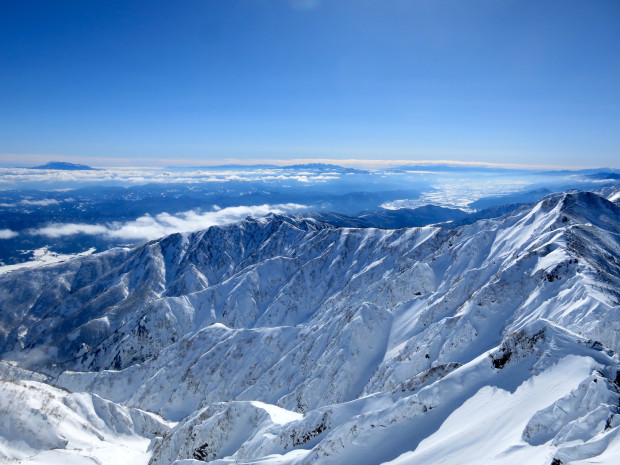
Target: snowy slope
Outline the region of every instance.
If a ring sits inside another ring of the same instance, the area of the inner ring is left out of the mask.
[[[503,216],[452,229],[433,227],[392,230],[336,227],[320,220],[273,215],[189,234],[177,234],[128,250],[116,250],[38,269],[14,271],[0,277],[0,355],[13,363],[0,370],[1,378],[25,391],[31,382],[57,396],[86,396],[128,412],[152,412],[178,424],[170,432],[128,429],[138,438],[162,436],[141,452],[155,464],[169,464],[176,460],[254,463],[550,463],[555,458],[566,464],[595,457],[606,464],[620,461],[617,352],[620,348],[620,213],[612,190],[603,196],[581,192],[557,194]],[[105,443],[117,440],[104,432],[111,427],[104,422],[98,424]],[[7,390],[6,399],[20,394]],[[11,454],[25,447],[12,445]]]
[[[41,376],[26,372],[2,362],[2,378],[0,384],[0,458],[11,459],[25,464],[105,462],[131,465],[148,462],[150,454],[147,450],[151,444],[150,437],[162,435],[169,430],[171,425],[150,413],[121,406],[87,393],[71,393],[51,386],[37,379]]]

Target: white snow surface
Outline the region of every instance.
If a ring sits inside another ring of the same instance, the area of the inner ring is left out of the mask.
[[[0,266],[0,275],[8,273],[17,270],[32,268],[38,268],[46,265],[60,263],[76,258],[86,256],[91,254],[95,251],[94,247],[83,252],[75,254],[61,254],[50,251],[48,247],[33,250],[33,260],[27,262],[11,265]]]
[[[150,456],[148,449],[151,437],[164,434],[171,427],[166,422],[149,413],[121,406],[87,393],[70,393],[41,382],[1,379],[0,387],[0,460],[26,464],[61,463],[88,463],[147,464]]]
[[[10,271],[0,276],[0,451],[0,462],[45,463],[254,464],[515,464],[620,463],[619,373],[620,321],[620,208],[612,200],[615,194],[573,192],[554,195],[505,216],[454,229],[430,227],[393,230],[336,228],[316,220],[271,215],[194,233],[175,234],[128,250],[118,249],[40,268]]]

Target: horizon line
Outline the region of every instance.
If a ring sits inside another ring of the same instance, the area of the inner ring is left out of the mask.
[[[60,162],[81,164],[96,168],[148,168],[152,169],[210,167],[216,168],[220,166],[232,165],[247,166],[271,165],[283,168],[295,165],[316,164],[336,165],[344,168],[375,169],[405,168],[411,166],[439,166],[473,168],[492,168],[514,170],[566,170],[573,171],[589,169],[620,169],[609,166],[502,163],[471,160],[467,161],[444,159],[439,160],[417,159],[369,159],[347,158],[295,158],[291,159],[277,158],[231,158],[209,159],[169,158],[141,158],[91,157],[67,156],[32,154],[0,154],[0,166],[4,168],[29,168],[52,162]],[[31,160],[24,164],[24,158]]]

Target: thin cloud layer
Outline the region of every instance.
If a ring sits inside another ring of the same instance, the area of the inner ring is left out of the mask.
[[[59,238],[79,234],[100,235],[110,239],[137,240],[147,240],[154,239],[177,232],[189,232],[207,228],[211,226],[224,224],[240,220],[248,216],[261,216],[271,213],[283,213],[304,210],[307,206],[291,203],[286,204],[229,207],[207,212],[186,211],[174,215],[165,212],[154,216],[145,215],[134,220],[126,222],[114,222],[106,225],[75,223],[53,224],[30,231],[31,235],[41,235],[51,238]]]
[[[197,169],[169,170],[154,168],[112,168],[97,170],[74,171],[52,170],[35,170],[23,168],[0,168],[0,188],[35,183],[47,185],[94,184],[108,183],[132,185],[150,183],[182,183],[186,184],[207,183],[220,183],[234,181],[256,182],[293,181],[301,183],[318,183],[340,179],[340,173],[315,171],[301,173],[297,170],[284,168],[256,168],[246,167],[235,169],[216,168],[210,169]]]

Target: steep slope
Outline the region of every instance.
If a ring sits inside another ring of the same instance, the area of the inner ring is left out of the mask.
[[[507,439],[484,463],[524,463],[528,460],[577,460],[612,453],[618,443],[617,358],[614,354],[620,347],[620,207],[595,193],[573,192],[550,196],[528,208],[453,229],[433,227],[392,230],[339,228],[322,221],[273,215],[190,234],[176,234],[130,250],[117,250],[50,267],[10,273],[0,277],[0,314],[0,354],[22,366],[47,374],[46,381],[74,392],[85,391],[125,406],[154,412],[180,424],[154,444],[152,464],[169,463],[177,459],[239,461],[272,463],[434,463],[432,457],[456,463],[460,453],[476,453],[465,441],[446,443],[459,432],[456,423],[485,408],[522,413],[506,429]],[[472,420],[473,444],[484,444],[494,438],[474,435],[488,427],[490,420],[480,415]],[[566,396],[589,398],[559,420],[554,415]],[[493,431],[504,431],[499,422]]]
[[[87,393],[70,393],[46,384],[42,376],[18,368],[0,361],[0,418],[0,458],[11,459],[18,463],[30,464],[41,463],[82,463],[86,460],[98,463],[102,460],[128,464],[147,463],[150,455],[147,451],[152,436],[165,434],[170,428],[170,424],[146,412],[121,406]]]
[[[597,456],[609,444],[619,439],[618,386],[610,380],[618,361],[577,336],[543,320],[507,337],[499,347],[436,379],[429,377],[419,385],[403,390],[376,393],[350,402],[326,406],[309,412],[301,419],[285,413],[279,423],[260,411],[266,407],[244,402],[213,404],[180,423],[155,447],[151,465],[169,463],[175,459],[197,459],[223,463],[335,463],[378,464],[394,459],[394,463],[500,463],[504,464],[551,463],[555,456],[564,462]]]

